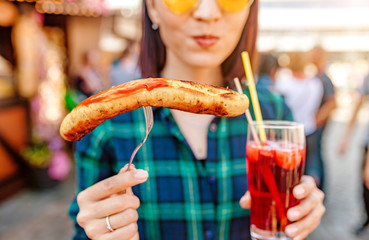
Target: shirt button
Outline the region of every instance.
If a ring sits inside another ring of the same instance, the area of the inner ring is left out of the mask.
[[[217,124],[216,123],[212,123],[210,126],[210,131],[215,132],[217,129]]]
[[[215,184],[216,183],[216,179],[215,176],[210,176],[208,179],[208,183],[211,184]]]
[[[214,235],[213,231],[209,230],[206,230],[205,233],[205,238],[210,240],[213,239],[214,239]]]

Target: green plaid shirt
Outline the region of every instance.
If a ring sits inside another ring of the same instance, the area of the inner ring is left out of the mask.
[[[203,161],[197,160],[194,155],[169,110],[165,108],[155,108],[154,113],[154,126],[147,141],[138,152],[134,162],[137,168],[147,170],[149,174],[148,181],[133,188],[134,193],[141,199],[141,205],[138,210],[139,218],[138,222],[140,239],[161,240],[190,240],[221,239],[240,240],[250,239],[249,226],[250,226],[249,211],[241,208],[239,204],[240,199],[248,189],[246,174],[245,149],[247,129],[247,122],[244,115],[230,118],[224,118],[216,117],[209,126],[207,159]],[[145,133],[145,123],[142,110],[138,109],[106,121],[76,144],[76,153],[78,184],[78,192],[105,178],[117,173],[129,161],[131,153],[144,137]],[[258,89],[258,94],[264,119],[292,119],[292,115],[281,97],[272,94],[265,89]],[[76,234],[74,239],[88,239],[83,230],[76,223]],[[70,213],[74,221],[78,210],[78,206],[75,200],[70,206]],[[252,107],[249,108],[253,116]]]

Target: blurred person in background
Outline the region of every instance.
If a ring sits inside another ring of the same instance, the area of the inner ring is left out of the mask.
[[[310,50],[309,55],[311,63],[315,65],[317,69],[316,77],[320,80],[323,87],[323,95],[320,104],[318,112],[316,114],[316,124],[317,128],[315,132],[316,137],[317,141],[314,142],[315,156],[320,159],[321,167],[323,168],[322,173],[323,174],[322,179],[321,186],[324,187],[324,183],[325,169],[322,147],[322,139],[324,130],[331,115],[334,110],[336,109],[337,105],[335,97],[335,89],[331,79],[327,74],[326,70],[327,64],[327,53],[324,48],[320,46],[316,46]]]
[[[115,86],[129,81],[137,79],[141,77],[141,73],[138,65],[139,43],[134,40],[129,40],[126,47],[118,60],[114,61],[111,67],[109,72],[111,84]]]
[[[76,234],[74,239],[160,239],[176,240],[211,239],[250,239],[250,224],[249,211],[241,208],[249,208],[251,200],[247,188],[245,147],[247,130],[247,122],[244,115],[232,118],[216,117],[209,115],[200,115],[160,107],[154,109],[154,126],[150,136],[137,155],[134,162],[137,166],[126,171],[131,154],[138,143],[142,141],[142,129],[145,129],[145,121],[141,109],[125,113],[104,122],[91,133],[85,136],[76,146],[78,185],[76,200],[71,204],[70,213],[76,223]],[[251,59],[255,59],[258,7],[258,1],[197,1],[196,5],[186,5],[187,1],[148,0],[143,3],[143,36],[139,61],[143,77],[162,77],[186,80],[224,87],[232,86],[233,77],[244,78],[244,71],[240,53],[245,50],[249,52]],[[301,200],[300,204],[288,210],[288,218],[293,222],[286,227],[287,234],[295,239],[303,239],[317,227],[325,210],[323,203],[324,194],[319,190],[311,177],[304,176],[301,183],[294,188],[294,196]],[[265,119],[277,119],[276,108],[282,109],[280,119],[291,119],[291,114],[285,103],[271,96],[271,92],[264,88],[258,91],[262,111]]]
[[[321,140],[321,136],[317,120],[320,119],[319,112],[324,92],[324,88],[320,79],[316,77],[308,77],[305,73],[305,68],[308,62],[308,55],[300,52],[290,53],[290,63],[289,67],[292,73],[291,76],[283,78],[277,80],[276,87],[277,91],[281,93],[285,98],[287,105],[291,108],[293,115],[295,121],[303,123],[305,127],[306,141],[306,157],[305,174],[312,176],[315,180],[317,185],[320,189],[323,189],[324,183],[324,166],[320,151],[321,151],[319,144]]]
[[[109,85],[109,84],[101,67],[101,54],[99,50],[93,49],[85,51],[82,57],[82,65],[75,80],[75,85],[78,90],[86,96],[90,96],[99,91],[100,91]]]
[[[279,67],[278,59],[270,53],[264,53],[260,55],[259,69],[258,74],[258,80],[256,86],[258,87],[262,87],[266,88],[272,92],[276,93],[275,87],[276,79],[276,75],[280,66]]]
[[[362,171],[363,185],[363,197],[365,212],[364,220],[362,224],[361,223],[355,231],[356,235],[365,235],[369,236],[369,153],[368,149],[369,143],[369,138],[368,136],[363,145],[364,152],[363,157]],[[353,114],[344,132],[341,143],[339,149],[340,155],[345,153],[350,142],[352,133],[359,114],[360,109],[362,108],[365,103],[367,103],[369,95],[369,74],[364,80],[362,87],[360,89],[360,98],[358,102],[354,107]]]
[[[310,50],[310,56],[311,62],[315,65],[317,69],[317,73],[316,77],[320,79],[322,83],[323,87],[323,95],[319,110],[316,116],[316,121],[318,130],[321,136],[326,125],[332,112],[336,109],[337,105],[335,98],[335,89],[333,84],[326,72],[327,58],[327,53],[321,46],[316,46]],[[318,146],[321,146],[320,141]]]

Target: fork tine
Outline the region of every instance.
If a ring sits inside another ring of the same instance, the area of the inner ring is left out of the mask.
[[[151,107],[150,106],[147,106],[143,107],[145,119],[146,127],[147,129],[151,129],[149,128],[152,127],[153,123],[153,112]]]
[[[153,124],[153,115],[152,108],[148,106],[146,107],[142,107],[144,108],[144,112],[145,118],[146,128],[148,132],[152,130],[151,129]]]
[[[147,107],[143,107],[143,110],[145,119],[146,129],[149,122],[148,117]]]
[[[149,124],[150,122],[149,127],[150,131],[151,130],[153,126],[153,121],[154,123],[153,118],[153,112],[151,107],[149,107],[148,109],[149,115],[148,113],[149,119]]]

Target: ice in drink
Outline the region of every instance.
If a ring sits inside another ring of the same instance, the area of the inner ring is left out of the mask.
[[[249,188],[252,197],[251,218],[251,225],[257,227],[258,229],[273,232],[284,232],[286,226],[289,222],[286,217],[286,213],[289,208],[296,205],[300,202],[294,198],[292,192],[293,188],[299,183],[304,170],[305,158],[305,148],[297,145],[286,144],[282,141],[280,142],[268,142],[258,146],[253,142],[247,143],[247,169]]]

